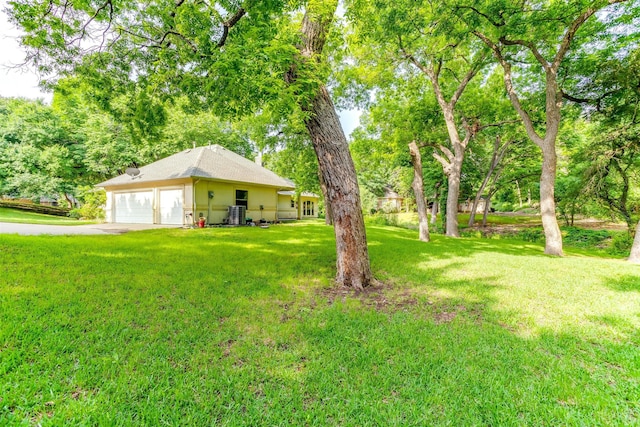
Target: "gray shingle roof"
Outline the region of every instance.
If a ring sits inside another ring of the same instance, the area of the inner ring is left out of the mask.
[[[192,149],[188,149],[140,168],[140,174],[134,178],[126,174],[121,175],[100,183],[97,187],[104,187],[145,182],[152,182],[192,177],[213,179],[227,181],[266,185],[286,189],[292,189],[296,187],[292,182],[281,177],[259,165],[237,154],[218,145],[213,145],[209,147],[200,147]]]

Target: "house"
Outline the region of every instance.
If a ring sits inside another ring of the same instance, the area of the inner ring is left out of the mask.
[[[135,223],[189,225],[197,223],[199,218],[204,218],[207,224],[244,224],[246,219],[271,221],[317,217],[318,196],[296,198],[294,183],[239,155],[218,145],[184,150],[171,156],[98,184],[106,191],[107,198],[105,207],[106,221],[112,223]],[[309,206],[309,201],[314,208],[298,211],[298,205]]]
[[[459,212],[465,212],[463,213],[471,212],[473,205],[473,201],[471,200],[467,200],[464,202],[459,204],[458,206]],[[487,200],[483,196],[479,201],[476,209],[476,213],[484,213],[485,207]],[[490,200],[489,202],[489,208],[490,206]]]
[[[318,204],[319,196],[313,193],[307,192],[302,192],[296,197],[296,191],[288,190],[278,192],[279,199],[278,210],[278,219],[282,221],[300,219],[318,218]]]
[[[390,186],[386,185],[384,188],[384,193],[383,197],[378,197],[377,204],[377,209],[387,212],[397,212],[401,211],[404,203],[404,198],[398,193]]]

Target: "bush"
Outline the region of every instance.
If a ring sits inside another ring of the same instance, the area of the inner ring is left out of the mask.
[[[609,253],[613,255],[624,256],[628,256],[630,252],[633,241],[633,237],[630,233],[626,232],[622,232],[614,235],[611,240],[611,244],[608,250]]]
[[[602,248],[607,246],[611,238],[611,234],[605,230],[592,230],[573,227],[565,227],[563,241],[568,245],[581,248],[589,248],[598,247]]]
[[[530,242],[543,242],[545,238],[544,233],[542,228],[538,227],[529,227],[531,228],[526,228],[515,233],[515,238]]]
[[[493,209],[497,212],[513,212],[514,210],[514,206],[512,203],[508,202],[496,202],[491,205]]]
[[[104,190],[98,190],[91,187],[80,187],[78,197],[82,201],[82,205],[78,208],[73,209],[68,215],[75,218],[92,219],[105,219],[105,213],[103,208],[106,202],[106,194]]]

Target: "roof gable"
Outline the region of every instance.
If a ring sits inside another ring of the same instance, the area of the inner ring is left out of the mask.
[[[213,145],[209,147],[201,147],[185,150],[140,168],[140,174],[132,179],[127,173],[98,184],[101,187],[113,186],[144,182],[152,182],[184,178],[199,178],[255,184],[291,189],[295,188],[292,182],[283,178],[261,166],[219,145]]]

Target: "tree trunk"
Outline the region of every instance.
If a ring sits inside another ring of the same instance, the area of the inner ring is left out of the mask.
[[[319,85],[315,94],[308,100],[301,99],[300,104],[301,109],[308,114],[305,123],[317,156],[321,177],[326,187],[326,200],[330,206],[336,241],[336,251],[337,283],[360,290],[370,285],[373,279],[369,260],[365,229],[358,184],[355,169],[346,139],[333,103],[325,85]],[[301,35],[301,43],[298,47],[301,57],[297,59],[311,68],[313,63],[320,60],[326,38],[338,4],[337,0],[323,2],[309,2],[302,22]],[[285,82],[289,84],[297,84],[299,63],[294,62],[284,76]]]
[[[439,198],[437,194],[436,197],[433,202],[431,212],[431,217],[430,221],[432,225],[436,225],[437,221],[437,217],[439,209]]]
[[[451,171],[448,176],[448,190],[446,206],[446,236],[453,237],[459,237],[458,222],[458,202],[460,189],[461,167],[462,159],[456,159]]]
[[[320,170],[318,170],[319,182],[324,199],[325,211],[325,225],[331,225],[333,224],[331,208],[331,204],[327,195],[327,188]]]
[[[453,152],[444,146],[440,146],[440,150],[446,155],[446,159],[436,152],[433,156],[441,163],[444,172],[448,179],[448,186],[447,193],[445,235],[451,237],[459,237],[458,222],[458,205],[460,189],[461,173],[466,147],[472,135],[468,128],[465,138],[461,140],[456,126],[454,114],[454,108],[452,104],[447,104],[438,96],[443,115],[447,128],[450,141],[453,148]]]
[[[355,168],[349,150],[348,144],[335,109],[325,86],[321,86],[309,107],[310,117],[304,122],[310,135],[319,162],[319,166],[326,188],[328,201],[331,206],[337,249],[337,283],[360,290],[372,283],[372,276],[369,260],[364,222]]]
[[[434,198],[431,211],[431,224],[435,226],[437,222],[437,216],[439,212],[440,194],[440,188],[441,182],[438,182],[436,185]]]
[[[74,208],[74,204],[67,193],[64,193],[64,196],[68,205],[69,210]]]
[[[477,208],[478,205],[482,195],[482,193],[480,190],[476,193],[476,197],[475,197],[471,208],[470,213],[468,224],[469,227],[473,227],[475,224],[475,216]]]
[[[523,206],[522,196],[520,187],[518,181],[518,180],[515,181],[517,192],[517,194],[519,202],[519,207],[522,208]]]
[[[419,241],[430,242],[430,240],[427,211],[427,207],[424,195],[423,175],[422,168],[421,155],[418,147],[415,141],[409,143],[409,149],[414,170],[414,176],[412,186],[416,200],[419,222]]]
[[[485,200],[485,204],[484,209],[482,223],[482,228],[486,228],[489,210],[490,210],[490,202],[495,192],[495,189],[494,191],[490,191]]]
[[[543,155],[542,171],[540,181],[540,207],[543,226],[545,237],[545,253],[550,255],[563,256],[562,243],[562,236],[557,221],[554,195],[554,191],[556,172],[556,166],[557,158],[555,150],[555,138],[550,142],[545,141],[546,145],[541,146]]]
[[[635,235],[630,254],[628,261],[635,264],[640,264],[640,222],[639,220],[635,231]]]
[[[481,185],[477,192],[470,212],[470,216],[468,224],[469,227],[473,227],[475,224],[475,218],[476,212],[479,202],[486,187],[495,169],[495,167],[492,160],[492,164]]]

